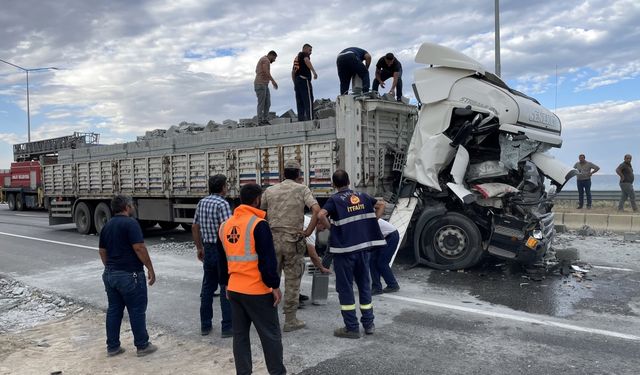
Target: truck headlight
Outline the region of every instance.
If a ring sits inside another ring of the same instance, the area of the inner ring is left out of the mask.
[[[532,233],[532,237],[539,240],[543,239],[543,234],[541,230],[534,230]]]

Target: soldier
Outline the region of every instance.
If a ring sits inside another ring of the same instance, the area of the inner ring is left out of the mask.
[[[273,238],[278,264],[278,274],[285,273],[285,292],[283,309],[285,316],[284,332],[289,332],[305,327],[305,323],[297,319],[296,315],[299,303],[299,295],[301,276],[304,268],[303,253],[298,250],[297,242],[303,237],[307,237],[314,231],[317,221],[316,216],[320,209],[318,203],[307,186],[295,182],[300,175],[301,166],[297,160],[287,160],[284,166],[284,174],[285,180],[278,184],[267,188],[263,194],[261,205],[261,209],[267,211],[267,219],[273,234]],[[303,224],[304,206],[308,207],[314,215],[307,229],[303,231]]]

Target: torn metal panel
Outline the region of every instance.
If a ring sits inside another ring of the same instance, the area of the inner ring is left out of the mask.
[[[448,137],[443,134],[432,135],[426,134],[421,134],[424,138],[416,139],[419,133],[415,132],[412,141],[408,155],[405,171],[406,176],[414,179],[421,184],[432,188],[441,191],[438,176],[442,169],[448,166],[454,155],[455,149],[448,144],[452,141]]]
[[[418,198],[400,198],[395,206],[389,221],[392,225],[398,229],[400,239],[391,259],[389,265],[392,266],[399,248],[402,244],[415,209],[418,202]]]
[[[463,146],[459,146],[455,157],[451,171],[451,175],[453,179],[456,184],[462,185],[464,181],[464,177],[466,173],[469,162],[469,154],[467,150]]]
[[[557,160],[551,155],[543,153],[535,153],[531,155],[531,161],[549,178],[562,187],[565,183],[578,174],[578,171],[568,166]]]
[[[508,170],[501,161],[494,160],[490,160],[483,162],[469,165],[466,176],[466,181],[473,181],[481,179],[504,176],[508,175]]]
[[[525,138],[521,139],[509,134],[501,133],[499,137],[500,151],[500,161],[509,169],[517,170],[519,161],[537,151],[540,144],[539,142],[530,140]]]
[[[469,190],[462,185],[453,183],[449,182],[451,183],[447,183],[447,187],[463,202],[461,203],[468,204],[473,203],[476,199],[475,195]]]

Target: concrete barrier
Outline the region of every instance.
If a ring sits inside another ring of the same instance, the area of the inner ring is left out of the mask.
[[[582,228],[585,223],[585,214],[581,213],[564,213],[563,218],[563,223],[567,228],[572,229],[578,229]]]
[[[632,224],[631,231],[640,232],[640,216],[638,216],[634,215],[633,217],[632,215]]]
[[[631,231],[632,227],[632,220],[633,216],[629,215],[609,215],[608,225],[607,229],[610,231],[619,232],[626,232]]]
[[[585,214],[585,224],[593,229],[598,230],[608,230],[608,222],[609,214]]]

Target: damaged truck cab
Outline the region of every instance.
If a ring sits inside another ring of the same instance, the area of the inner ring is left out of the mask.
[[[556,115],[543,107],[536,100],[510,88],[498,77],[486,71],[480,63],[462,54],[442,46],[424,43],[416,55],[416,62],[429,65],[415,72],[414,93],[420,105],[418,121],[408,150],[400,199],[417,201],[412,222],[413,246],[417,262],[439,269],[463,269],[477,264],[485,254],[526,263],[538,262],[549,250],[555,233],[554,228],[553,197],[576,172],[546,153],[550,148],[562,146],[561,123]],[[546,177],[551,184],[545,184]]]

